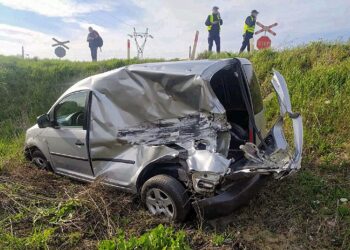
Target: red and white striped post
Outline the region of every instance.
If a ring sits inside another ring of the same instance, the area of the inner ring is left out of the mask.
[[[130,60],[130,39],[128,39],[127,42],[127,59]]]
[[[196,49],[198,41],[199,31],[196,31],[195,36],[193,47],[191,55],[191,60],[194,60],[196,51]]]

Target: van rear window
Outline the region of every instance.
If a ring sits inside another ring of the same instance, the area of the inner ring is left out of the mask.
[[[254,114],[260,113],[263,109],[263,102],[261,93],[260,86],[257,80],[257,78],[253,69],[252,65],[243,65],[246,76],[248,80],[248,83],[252,100]]]

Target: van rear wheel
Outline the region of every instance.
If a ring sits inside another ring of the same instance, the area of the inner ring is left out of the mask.
[[[163,216],[168,218],[174,221],[180,222],[185,220],[187,215],[190,210],[190,205],[189,198],[187,194],[185,189],[179,181],[172,177],[167,175],[156,175],[145,182],[142,188],[141,193],[141,197],[142,201],[145,205],[150,213],[157,216]]]

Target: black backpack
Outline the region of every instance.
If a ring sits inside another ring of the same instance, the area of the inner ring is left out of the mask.
[[[98,36],[98,37],[94,39],[94,42],[96,47],[100,47],[100,49],[103,45],[103,40],[101,36]]]

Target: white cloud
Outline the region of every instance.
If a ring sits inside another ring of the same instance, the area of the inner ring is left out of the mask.
[[[97,25],[91,22],[85,21],[81,21],[77,19],[73,18],[63,18],[62,20],[66,23],[72,23],[76,24],[81,28],[85,30],[85,31],[89,29],[88,28],[93,26],[94,28],[95,29],[103,32],[107,32],[107,29],[99,25]]]
[[[107,2],[85,3],[74,0],[36,0],[32,1],[26,0],[0,0],[0,4],[15,9],[20,10],[31,11],[45,16],[54,17],[71,17],[76,15],[81,14],[89,13],[95,11],[100,11],[102,10],[107,11],[116,6],[116,3],[111,1]]]

